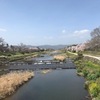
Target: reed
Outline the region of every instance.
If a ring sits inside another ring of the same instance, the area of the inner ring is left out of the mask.
[[[9,95],[10,95],[16,91],[16,89],[24,83],[28,81],[28,80],[34,76],[34,73],[31,71],[15,71],[11,72],[7,74],[0,76],[0,99],[2,99]]]
[[[67,58],[63,55],[58,55],[54,56],[55,61],[56,60],[63,61]]]

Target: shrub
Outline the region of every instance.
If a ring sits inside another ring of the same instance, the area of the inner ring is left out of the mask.
[[[77,72],[79,73],[83,71],[79,68],[77,68]]]
[[[97,97],[98,93],[99,95],[100,89],[100,88],[97,83],[94,82],[90,84],[89,87],[89,91],[92,97]]]
[[[100,76],[100,71],[99,71],[95,72],[96,79],[97,78],[99,78]]]
[[[88,69],[89,73],[88,72],[87,79],[90,80],[95,80],[100,77],[100,71],[98,70],[92,69]]]
[[[83,70],[84,77],[85,77],[89,74],[88,70]]]
[[[83,55],[81,51],[78,52],[78,57],[79,59],[83,58]]]
[[[90,80],[96,80],[97,76],[98,75],[89,73],[87,76],[87,79]]]

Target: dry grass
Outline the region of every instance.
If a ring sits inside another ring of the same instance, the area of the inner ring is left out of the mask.
[[[63,61],[67,58],[63,55],[58,55],[54,56],[55,61],[56,60]]]
[[[51,70],[42,70],[41,73],[45,74],[51,72]]]
[[[15,72],[11,72],[5,75],[2,75],[0,78],[0,99],[4,98],[9,95],[10,95],[15,92],[16,89],[24,83],[28,81],[28,80],[34,76],[34,73],[30,71],[15,71],[17,72],[13,71]]]

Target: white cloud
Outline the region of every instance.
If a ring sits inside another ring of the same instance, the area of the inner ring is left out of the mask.
[[[86,29],[82,29],[84,30],[75,31],[73,32],[72,37],[79,39],[88,39],[90,36],[90,30]]]
[[[6,32],[8,30],[1,28],[0,27],[0,32]]]
[[[90,39],[90,30],[86,29],[82,29],[84,30],[77,30],[72,32],[70,31],[65,33],[67,34],[60,34],[58,37],[60,40],[65,41],[68,43],[81,43],[86,41]]]
[[[66,34],[61,34],[60,33],[59,38],[77,38],[86,37],[90,35],[90,30],[86,29],[82,29],[84,30],[77,30],[72,32],[70,31],[71,32],[66,32]],[[64,33],[65,31],[66,30],[61,31]]]
[[[77,37],[85,37],[89,35],[90,31],[91,30],[85,29],[84,30],[74,31],[72,35],[72,36]]]
[[[90,31],[91,30],[83,29],[85,30],[74,31],[75,34],[79,34],[80,32],[80,34],[89,33]]]

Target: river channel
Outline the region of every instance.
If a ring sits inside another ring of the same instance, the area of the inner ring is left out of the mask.
[[[58,69],[56,70],[52,70],[49,72],[45,74],[43,74],[41,70],[35,71],[35,77],[33,78],[28,82],[19,88],[14,94],[10,96],[3,100],[87,100],[88,92],[84,89],[84,85],[85,79],[82,77],[77,76],[76,71],[75,69]],[[47,57],[47,54],[46,56],[38,58],[35,58],[38,60],[43,59],[47,59],[51,60],[53,58],[51,57]]]

